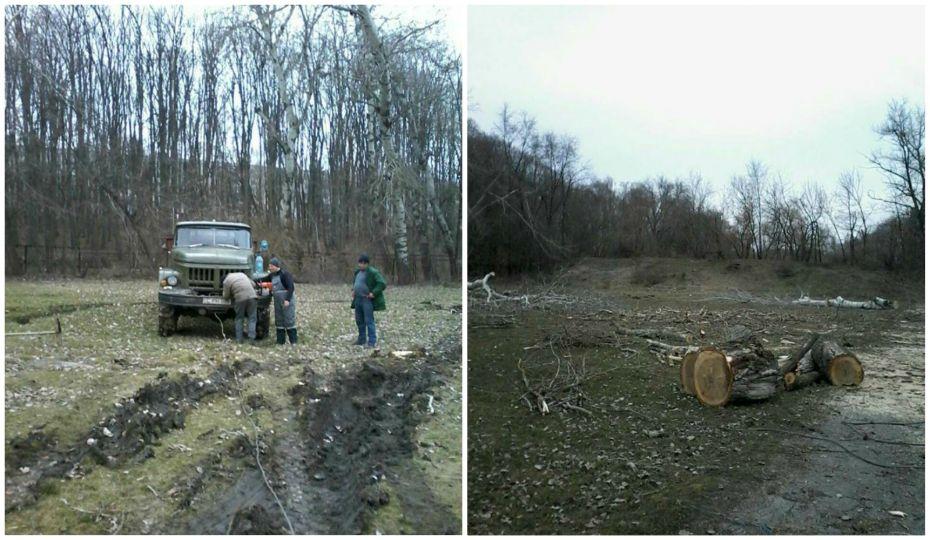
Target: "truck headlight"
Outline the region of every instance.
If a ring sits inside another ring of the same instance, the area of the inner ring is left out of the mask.
[[[172,287],[177,286],[179,282],[179,272],[173,269],[169,268],[165,268],[161,267],[163,268],[159,268],[159,282],[160,286],[165,287],[169,286]]]

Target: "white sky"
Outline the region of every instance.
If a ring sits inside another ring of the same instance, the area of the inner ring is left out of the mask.
[[[900,97],[922,105],[924,93],[924,7],[799,7],[605,6],[583,7],[544,6],[472,7],[468,10],[468,114],[485,130],[492,129],[503,103],[536,118],[539,129],[574,136],[590,166],[599,177],[610,175],[617,181],[634,181],[661,174],[672,177],[699,171],[720,195],[732,175],[742,172],[748,159],[757,158],[800,188],[812,179],[832,190],[842,170],[859,169],[867,189],[879,195],[883,189],[882,178],[869,168],[864,156],[879,145],[872,129],[882,120],[889,100]]]

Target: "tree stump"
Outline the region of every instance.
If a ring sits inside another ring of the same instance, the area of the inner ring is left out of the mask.
[[[771,353],[760,348],[739,350],[727,354],[715,348],[709,347],[699,351],[694,361],[693,373],[694,377],[694,394],[702,404],[710,406],[721,406],[738,401],[757,401],[769,399],[775,395],[780,377],[777,361]]]
[[[864,377],[864,373],[861,363],[855,355],[847,351],[831,340],[820,339],[811,350],[811,358],[816,368],[833,386],[860,385]]]

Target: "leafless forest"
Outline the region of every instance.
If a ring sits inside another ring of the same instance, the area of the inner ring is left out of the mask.
[[[876,118],[874,151],[837,178],[823,178],[798,189],[785,177],[758,160],[750,160],[742,172],[734,172],[719,205],[711,200],[710,185],[697,173],[685,178],[656,177],[637,182],[615,184],[611,178],[597,178],[586,169],[575,139],[551,133],[540,133],[531,117],[503,110],[492,133],[469,125],[469,263],[476,278],[490,270],[506,273],[545,269],[580,256],[609,257],[652,256],[707,258],[769,259],[813,263],[843,263],[874,269],[918,269],[923,265],[924,195],[925,166],[923,109],[898,100],[888,105],[886,118]],[[871,167],[880,171],[887,182],[883,193],[868,193],[855,167]],[[876,221],[875,212],[888,217]]]
[[[84,273],[110,267],[149,272],[161,261],[160,243],[175,219],[246,220],[299,275],[322,277],[340,272],[359,250],[370,251],[397,280],[447,278],[457,272],[459,253],[461,133],[461,74],[459,54],[450,47],[443,21],[413,21],[365,7],[243,6],[202,12],[172,8],[73,6],[23,6],[6,8],[6,272]]]

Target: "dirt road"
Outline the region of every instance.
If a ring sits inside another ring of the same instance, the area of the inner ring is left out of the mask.
[[[8,338],[6,362],[6,531],[12,533],[447,533],[460,531],[461,456],[460,313],[457,287],[394,287],[390,310],[381,316],[382,355],[351,345],[354,324],[343,287],[299,285],[301,342],[297,347],[276,347],[268,340],[253,347],[222,340],[232,329],[207,320],[182,320],[182,331],[168,339],[156,336],[154,292],[149,282],[113,283],[76,281],[7,285],[7,332],[45,329],[58,314],[65,332],[61,336]],[[414,356],[401,359],[390,356],[392,350],[417,350]]]

